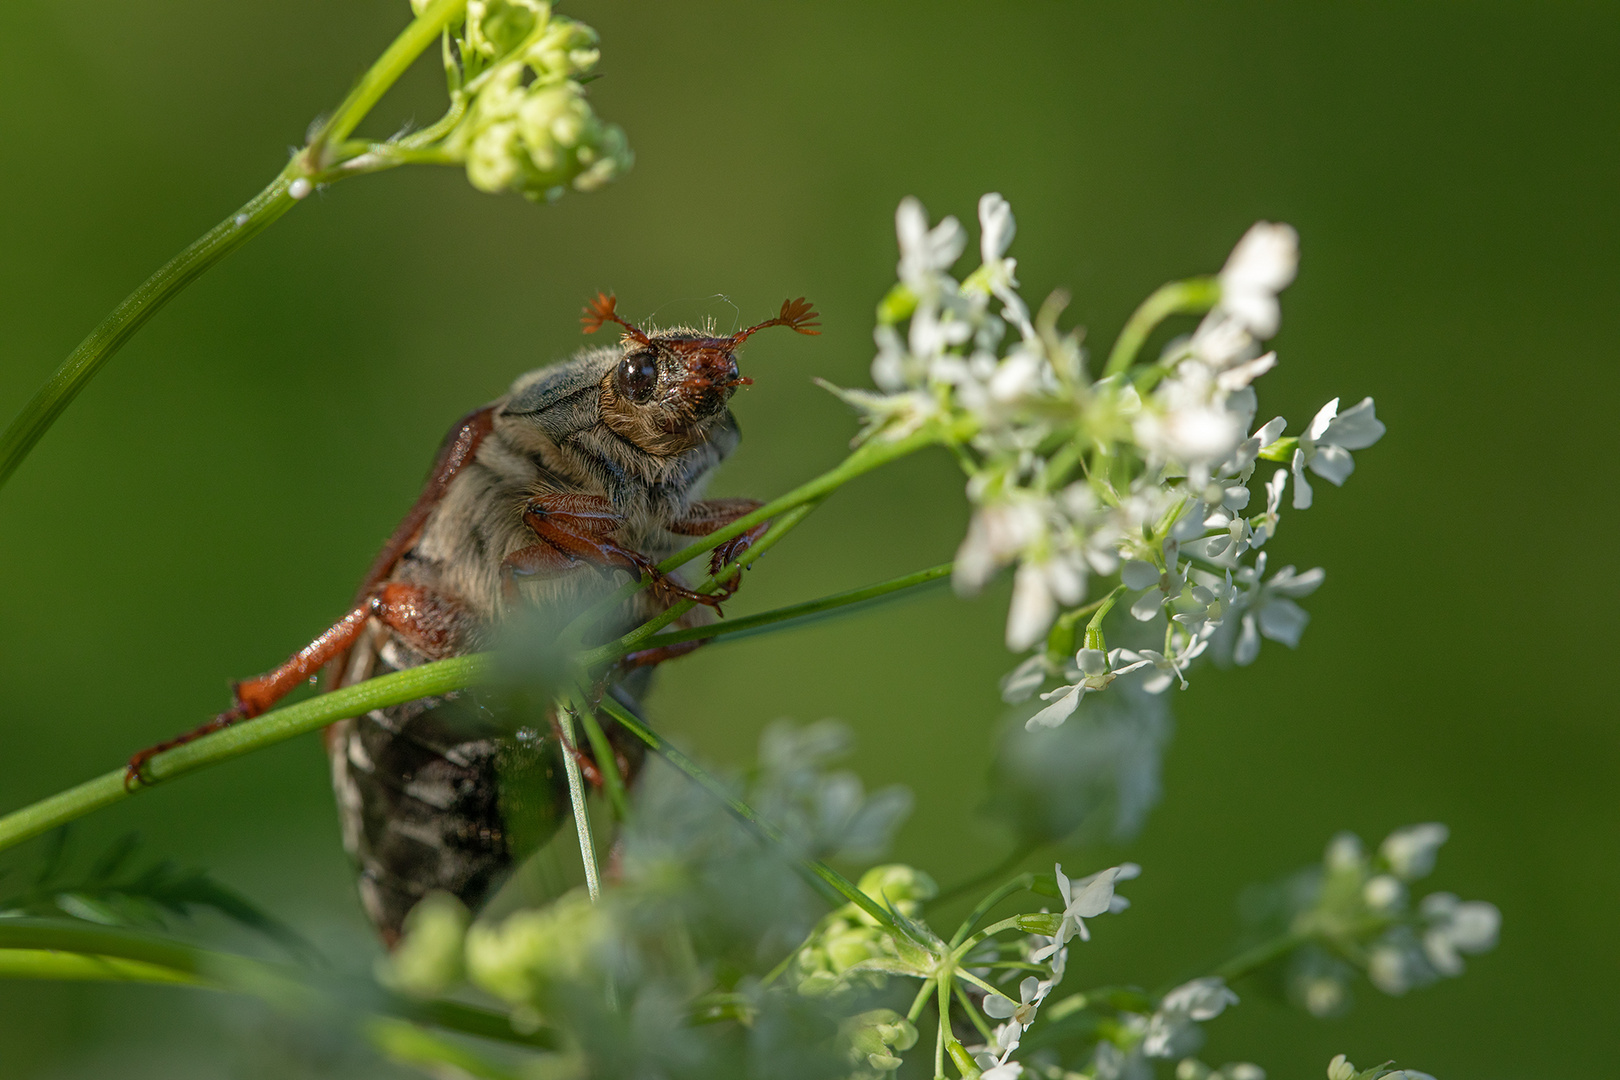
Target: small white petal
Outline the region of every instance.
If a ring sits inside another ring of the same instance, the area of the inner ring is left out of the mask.
[[[1303,450],[1296,448],[1292,462],[1292,474],[1295,484],[1293,500],[1293,508],[1297,510],[1309,509],[1313,501],[1313,491],[1305,475],[1305,454]]]
[[[1134,590],[1147,589],[1159,583],[1161,572],[1155,565],[1144,560],[1132,560],[1126,562],[1121,572],[1121,580],[1129,588]]]
[[[1378,441],[1386,431],[1385,425],[1376,418],[1373,398],[1367,397],[1359,403],[1333,419],[1328,425],[1320,437],[1320,441],[1335,444],[1349,450],[1365,449]]]
[[[1338,487],[1354,472],[1354,462],[1351,454],[1340,446],[1329,444],[1321,444],[1316,449],[1316,453],[1310,458],[1309,469]]]
[[[1301,636],[1309,621],[1309,614],[1293,601],[1283,597],[1269,599],[1258,611],[1259,628],[1266,638],[1286,645],[1292,648],[1297,647]],[[1249,621],[1246,615],[1245,630]]]
[[[1314,417],[1307,429],[1304,438],[1313,443],[1319,439],[1336,415],[1340,398],[1334,398],[1322,407]]]
[[[1026,729],[1033,730],[1040,727],[1054,728],[1060,725],[1075,712],[1085,691],[1083,687],[1075,686],[1069,688],[1050,705],[1033,715],[1026,723]]]
[[[1006,1019],[1012,1017],[1018,1006],[1011,999],[999,994],[985,996],[983,1006],[984,1012],[993,1019]]]
[[[1257,657],[1260,649],[1260,637],[1253,614],[1245,614],[1241,622],[1238,640],[1235,646],[1233,656],[1234,662],[1240,666],[1252,664]]]

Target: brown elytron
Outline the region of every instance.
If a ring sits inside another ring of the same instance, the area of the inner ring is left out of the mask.
[[[759,507],[753,499],[700,499],[709,475],[740,438],[727,403],[741,379],[734,351],[754,333],[775,325],[814,335],[817,315],[805,299],[785,301],[776,317],[728,336],[707,336],[685,328],[648,333],[618,316],[615,297],[603,294],[586,306],[582,322],[587,333],[611,321],[624,329],[618,346],[585,349],[570,360],[520,376],[505,396],[469,414],[452,429],[439,453],[424,491],[378,555],[346,616],[278,668],[234,685],[234,705],[203,727],[133,756],[128,771],[133,784],[151,754],[265,711],[297,685],[331,664],[334,687],[487,647],[503,621],[528,604],[565,612],[579,609],[612,589],[611,570],[650,578],[651,585],[627,602],[609,633],[622,633],[684,597],[715,607],[725,597],[699,595],[655,567],[692,537],[706,535]],[[555,743],[542,734],[521,747],[471,694],[454,694],[383,708],[332,725],[327,741],[346,846],[359,864],[361,901],[385,940],[392,944],[409,909],[430,890],[445,889],[475,907],[514,858],[512,832],[542,837],[567,808]],[[515,756],[522,756],[550,797],[503,804],[499,772]],[[625,697],[644,686],[651,654],[623,672],[610,691]],[[758,528],[717,549],[710,564],[717,568],[760,535]]]

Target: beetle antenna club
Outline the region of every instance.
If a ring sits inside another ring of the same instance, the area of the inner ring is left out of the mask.
[[[796,299],[784,300],[777,317],[760,323],[732,335],[730,339],[733,348],[740,344],[750,336],[763,329],[780,325],[789,327],[799,333],[810,335],[819,335],[819,330],[813,328],[819,326],[819,314],[814,310],[814,306],[804,296]]]
[[[616,311],[616,297],[611,294],[599,292],[596,298],[585,305],[581,319],[584,333],[593,333],[600,329],[604,322],[610,321],[618,324],[625,328],[627,336],[644,345],[649,344],[648,336],[637,327],[621,318]]]

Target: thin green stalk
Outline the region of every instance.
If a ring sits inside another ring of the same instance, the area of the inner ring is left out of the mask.
[[[951,947],[953,955],[960,960],[981,942],[997,934],[1007,930],[1020,929],[1020,916],[1012,916],[989,926],[960,941],[953,940]]]
[[[935,980],[926,978],[923,982],[906,1015],[907,1020],[914,1024],[919,1018],[934,988]]]
[[[381,98],[427,48],[438,41],[441,32],[464,13],[467,0],[432,0],[369,68],[311,141],[309,153],[320,156],[327,144],[345,140]]]
[[[903,934],[890,912],[822,861],[792,856],[791,847],[781,830],[735,796],[722,784],[680,751],[639,721],[629,710],[609,696],[604,695],[598,705],[636,737],[722,803],[732,814],[793,859],[795,865],[820,892],[833,902],[848,901],[857,905],[881,925],[898,934]]]
[[[81,977],[98,961],[110,964],[109,970],[153,974],[153,980],[210,987],[286,1001],[332,993],[346,1001],[365,1000],[377,1012],[486,1038],[538,1048],[555,1048],[556,1040],[548,1028],[527,1035],[514,1032],[508,1016],[449,1000],[419,1000],[382,992],[370,981],[322,978],[307,970],[273,964],[240,955],[212,951],[164,937],[125,928],[58,919],[10,918],[0,920],[0,971],[10,955],[19,954],[11,963],[23,969],[30,954],[46,952],[56,956],[80,958],[60,964],[65,977]],[[44,968],[35,965],[33,977],[44,977]]]
[[[27,979],[57,981],[89,981],[128,982],[213,988],[213,984],[193,975],[149,963],[99,955],[88,955],[50,950],[0,948],[0,979]]]
[[[721,623],[658,634],[642,640],[636,648],[654,648],[691,641],[711,641],[727,637],[734,639],[764,632],[764,628],[782,629],[809,623],[904,590],[943,581],[951,575],[953,564],[947,563],[861,588],[740,618],[728,619]],[[581,658],[581,666],[589,669],[616,659],[633,650],[621,639],[585,653]]]
[[[321,139],[344,139],[415,58],[464,10],[466,0],[436,0],[398,36],[366,73],[307,150],[295,156],[260,193],[173,258],[131,293],[82,341],[0,435],[0,486],[4,485],[38,441],[110,358],[164,305],[200,275],[274,222],[299,201],[289,192],[295,181],[307,185],[321,180],[328,163],[322,160]]]
[[[1249,974],[1309,941],[1312,934],[1290,932],[1261,943],[1238,954],[1216,968],[1211,974],[1224,980],[1229,984]]]
[[[565,708],[557,710],[558,727],[564,744],[562,756],[569,788],[571,804],[589,894],[592,901],[600,900],[601,887],[593,838],[580,767],[573,751],[575,747],[571,712]]]
[[[625,783],[619,769],[615,753],[593,711],[587,708],[577,709],[595,760],[603,781],[604,789],[615,816],[620,822],[628,820],[628,806]]]
[[[1104,378],[1124,373],[1129,369],[1141,347],[1160,322],[1173,314],[1198,314],[1208,311],[1220,298],[1220,285],[1215,277],[1200,277],[1165,284],[1153,293],[1134,311],[1116,340],[1103,373]]]
[[[490,673],[493,657],[488,654],[477,654],[427,664],[357,684],[267,713],[151,758],[144,771],[145,781],[126,790],[124,769],[114,770],[0,818],[0,850],[4,850],[149,787],[373,709],[464,688]],[[705,634],[722,635],[736,629],[757,631],[767,624],[811,617],[817,605],[824,604],[827,611],[946,577],[949,567],[936,567],[865,588],[705,629]],[[629,649],[597,650],[586,657],[602,663]],[[654,644],[693,639],[683,630],[647,643]]]
[[[944,1065],[946,1041],[949,1037],[949,1010],[950,980],[941,977],[937,985],[937,1000],[938,1022],[935,1053],[935,1080],[945,1080]]]
[[[975,985],[988,994],[1004,996],[998,989],[966,970],[958,970],[956,974],[960,978]]]
[[[153,757],[145,767],[145,781],[127,790],[122,767],[0,818],[0,851],[151,786],[377,708],[460,689],[488,675],[493,659],[486,653],[434,662],[376,678],[285,707],[211,734]]]
[[[80,343],[0,435],[0,486],[5,483],[38,441],[100,369],[162,307],[199,275],[262,231],[296,203],[287,190],[301,172],[294,161],[261,192],[173,258],[130,294]]]
[[[980,886],[986,882],[1001,877],[1019,864],[1042,845],[1034,842],[1026,842],[1018,847],[1000,862],[975,875],[944,890],[925,903],[925,908],[930,908],[949,901]]]
[[[1025,873],[995,889],[980,902],[963,922],[951,939],[950,946],[953,950],[957,948],[982,918],[1000,902],[1015,893],[1029,889],[1034,880],[1034,874]]]
[[[958,985],[954,987],[955,994],[962,1010],[968,1017],[988,1045],[994,1046],[995,1042],[995,1036],[986,1021],[967,995],[965,989]]]

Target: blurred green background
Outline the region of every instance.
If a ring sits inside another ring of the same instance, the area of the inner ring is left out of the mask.
[[[628,3],[578,0],[563,9],[600,29],[605,53],[594,103],[628,130],[639,163],[616,187],[545,208],[475,193],[457,171],[402,170],[322,192],[196,284],[134,340],[50,433],[0,497],[0,800],[8,810],[96,773],[223,706],[229,681],[274,663],[333,619],[413,494],[447,424],[523,371],[574,350],[582,299],[608,287],[638,316],[755,320],[802,292],[825,314],[821,338],[763,337],[747,350],[755,386],[736,401],[746,439],[715,489],[771,495],[837,461],[854,424],[809,378],[864,385],[874,303],[893,279],[892,209],[904,194],[967,220],[984,190],[1012,199],[1026,296],[1072,288],[1070,314],[1106,344],[1139,299],[1166,278],[1213,270],[1254,219],[1293,222],[1304,249],[1261,407],[1300,426],[1327,397],[1374,395],[1390,430],[1342,491],[1319,485],[1316,509],[1287,517],[1273,559],[1329,569],[1299,651],[1268,645],[1255,668],[1203,675],[1177,705],[1164,802],[1126,851],[1064,850],[1069,867],[1139,860],[1132,907],[1070,961],[1073,980],[1162,983],[1230,945],[1240,888],[1314,860],[1331,833],[1441,819],[1454,829],[1433,884],[1501,905],[1503,944],[1461,978],[1397,1001],[1365,989],[1348,1019],[1316,1022],[1255,994],[1212,1026],[1206,1060],[1255,1059],[1279,1079],[1317,1077],[1336,1051],[1461,1078],[1611,1076],[1620,953],[1612,654],[1615,436],[1620,15],[1608,4]],[[256,190],[406,19],[404,0],[208,4],[197,0],[15,0],[0,7],[0,413],[11,416],[90,326],[156,266]],[[939,593],[864,618],[705,651],[665,670],[653,715],[711,761],[745,762],[766,721],[840,716],[859,731],[867,780],[911,783],[919,803],[895,854],[930,867],[992,862],[1006,842],[975,813],[999,707],[1005,586],[971,603]],[[89,841],[137,827],[157,852],[209,868],[360,967],[371,953],[338,837],[319,740],[311,736],[146,794],[86,822]],[[0,984],[0,1077],[291,1076],[337,1068],[337,1050],[307,1045],[285,1060],[265,1012],[156,989]],[[840,494],[752,574],[738,613],[860,584],[950,558],[966,521],[959,473],[939,454],[870,477]],[[386,99],[367,126],[377,134],[438,115],[443,89],[429,64]]]

